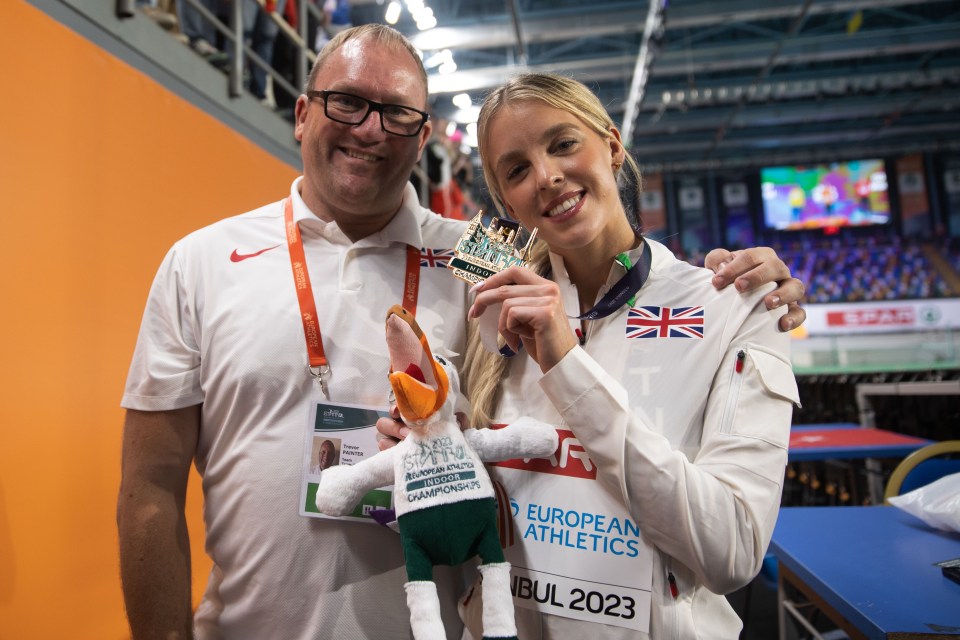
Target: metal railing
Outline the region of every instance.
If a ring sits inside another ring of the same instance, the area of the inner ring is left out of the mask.
[[[309,16],[314,17],[322,29],[325,21],[323,11],[307,0],[301,0],[297,6],[298,14],[298,28],[294,29],[278,13],[266,11],[265,0],[255,0],[259,5],[258,11],[263,11],[280,28],[280,34],[289,39],[295,48],[294,80],[292,84],[251,49],[244,40],[244,1],[233,0],[228,24],[223,23],[218,16],[210,11],[197,0],[176,0],[187,4],[224,37],[226,52],[230,58],[228,73],[228,89],[230,97],[238,97],[244,94],[244,66],[249,65],[262,69],[271,79],[274,91],[279,89],[294,98],[300,95],[310,68],[317,55],[307,43],[309,36]],[[115,12],[118,18],[131,18],[134,14],[135,0],[117,0]]]
[[[309,38],[309,16],[315,18],[320,29],[324,29],[329,38],[336,34],[328,28],[323,11],[309,0],[298,0],[298,28],[294,29],[278,14],[266,11],[265,0],[255,0],[259,5],[258,10],[263,11],[280,27],[280,31],[294,46],[296,51],[292,84],[252,50],[244,41],[243,0],[233,0],[228,26],[197,0],[176,0],[187,4],[214,27],[215,31],[223,36],[226,52],[230,57],[228,72],[228,95],[232,98],[237,98],[245,94],[244,85],[244,65],[253,65],[263,70],[272,80],[274,92],[279,89],[295,99],[303,92],[309,71],[316,59],[316,54],[307,43]],[[135,16],[136,0],[116,0],[115,14],[120,20]],[[422,185],[428,185],[427,169],[427,154],[422,154],[420,163],[413,168],[413,173]],[[429,189],[425,187],[417,190],[421,206],[429,208]]]

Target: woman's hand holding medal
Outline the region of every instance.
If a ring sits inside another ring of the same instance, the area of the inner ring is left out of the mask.
[[[471,289],[477,295],[468,313],[468,320],[482,317],[486,313],[494,313],[497,317],[497,331],[515,353],[522,347],[539,364],[543,372],[547,371],[578,343],[565,312],[559,288],[555,283],[537,275],[529,269],[521,267],[511,267],[488,278]]]

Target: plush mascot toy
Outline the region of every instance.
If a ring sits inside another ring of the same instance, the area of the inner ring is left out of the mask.
[[[398,305],[391,308],[386,319],[386,335],[391,364],[390,381],[400,415],[412,432],[399,444],[351,466],[334,466],[324,471],[315,500],[321,513],[338,516],[349,514],[367,491],[394,482],[394,503],[409,581],[405,586],[415,640],[445,640],[433,570],[434,565],[457,565],[479,555],[483,597],[482,625],[484,639],[517,638],[509,582],[510,564],[504,561],[496,524],[496,505],[492,484],[482,462],[524,457],[545,457],[554,453],[559,439],[553,426],[524,417],[502,429],[460,430],[454,410],[460,393],[457,371],[443,359],[432,355],[426,338],[411,314]]]

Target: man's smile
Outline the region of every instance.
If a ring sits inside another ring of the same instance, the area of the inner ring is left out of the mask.
[[[352,149],[343,148],[342,150],[345,155],[350,158],[370,162],[377,162],[381,160],[381,157],[373,154]]]

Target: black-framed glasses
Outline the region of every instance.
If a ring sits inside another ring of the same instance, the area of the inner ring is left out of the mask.
[[[356,126],[362,124],[373,110],[380,114],[381,127],[383,131],[397,136],[410,137],[418,135],[429,118],[429,114],[409,106],[379,103],[359,96],[343,92],[324,90],[310,90],[305,93],[311,99],[315,98],[323,100],[325,117],[340,123]]]

